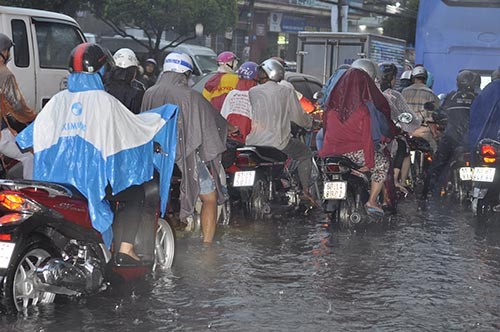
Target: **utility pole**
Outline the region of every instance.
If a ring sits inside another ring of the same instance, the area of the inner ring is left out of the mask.
[[[248,11],[249,9],[248,16],[249,14],[248,40],[249,54],[249,58],[253,58],[252,56],[254,53],[254,39],[253,41],[254,33],[254,0],[249,0]],[[248,60],[249,59],[245,60],[248,61]]]
[[[338,25],[338,31],[341,32],[347,32],[348,30],[348,18],[349,4],[349,0],[340,0],[338,3],[338,21],[337,19]]]

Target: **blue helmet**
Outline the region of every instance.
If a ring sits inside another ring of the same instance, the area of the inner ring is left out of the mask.
[[[250,61],[243,63],[239,68],[237,72],[238,76],[240,79],[249,80],[253,80],[257,78],[258,72],[258,64],[254,62]]]

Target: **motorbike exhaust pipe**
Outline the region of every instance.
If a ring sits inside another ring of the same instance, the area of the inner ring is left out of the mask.
[[[84,264],[73,264],[58,258],[51,258],[38,267],[35,273],[39,280],[40,289],[59,294],[75,295],[96,290],[100,287],[103,281],[103,276],[99,268],[92,266],[89,261]]]

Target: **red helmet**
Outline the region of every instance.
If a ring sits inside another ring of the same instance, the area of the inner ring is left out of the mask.
[[[112,57],[110,53],[104,50],[100,45],[91,43],[82,43],[75,47],[72,51],[70,55],[69,64],[69,71],[73,73],[77,73],[81,72],[88,73],[95,73],[99,71],[103,66],[108,65],[113,66],[114,62]]]

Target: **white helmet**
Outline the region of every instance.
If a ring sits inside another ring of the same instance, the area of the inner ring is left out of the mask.
[[[193,63],[191,59],[187,54],[177,52],[173,52],[168,54],[164,61],[163,71],[170,71],[178,73],[184,73],[189,71],[193,71]]]
[[[363,70],[374,80],[380,76],[378,64],[377,64],[371,60],[366,58],[362,58],[355,60],[351,65],[352,68],[357,68]]]
[[[413,70],[408,70],[404,71],[401,75],[400,80],[409,80],[411,79],[412,71]]]
[[[117,67],[125,69],[130,67],[135,66],[137,67],[139,63],[135,54],[131,49],[127,48],[122,48],[115,52],[113,56],[114,61]]]

